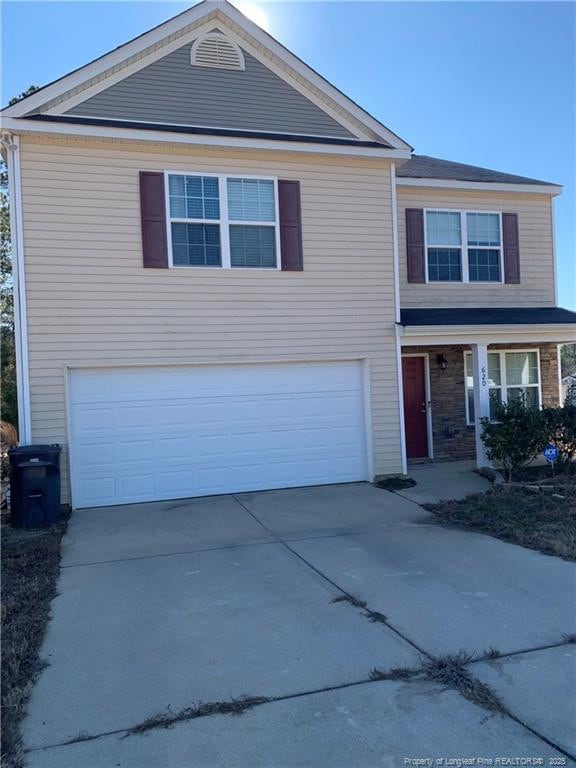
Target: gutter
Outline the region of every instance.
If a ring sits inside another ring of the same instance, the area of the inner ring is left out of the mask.
[[[210,135],[196,132],[181,126],[168,130],[160,124],[146,124],[147,128],[140,128],[138,123],[122,121],[122,127],[105,125],[102,120],[94,119],[91,124],[50,119],[14,118],[1,115],[0,125],[7,131],[21,135],[27,133],[34,134],[51,134],[59,136],[83,136],[102,139],[116,139],[132,141],[179,144],[212,148],[229,147],[236,149],[274,150],[295,152],[376,158],[388,158],[400,161],[410,159],[410,150],[390,149],[379,144],[365,146],[353,140],[351,144],[329,143],[320,138],[312,142],[298,137],[267,138],[242,136]]]
[[[27,313],[24,262],[24,253],[22,219],[22,205],[19,137],[6,134],[2,136],[1,143],[6,151],[8,171],[8,189],[10,205],[10,225],[12,244],[12,256],[14,311],[17,394],[20,444],[27,445],[32,442],[31,431],[27,321]]]

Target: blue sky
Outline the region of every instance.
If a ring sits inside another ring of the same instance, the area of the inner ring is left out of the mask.
[[[559,305],[576,309],[575,179],[576,5],[570,2],[324,2],[260,3],[268,19],[268,31],[423,154],[475,164],[563,184],[565,188],[556,205]],[[4,2],[2,6],[2,104],[32,84],[43,85],[186,9],[191,3],[161,2]]]

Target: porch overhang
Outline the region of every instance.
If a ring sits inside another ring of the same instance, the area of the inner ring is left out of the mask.
[[[557,307],[529,308],[418,308],[402,309],[400,322],[398,328],[402,346],[415,346],[445,344],[465,345],[469,344],[518,343],[568,343],[576,341],[576,312]]]
[[[541,344],[562,344],[576,341],[576,313],[557,307],[527,308],[414,308],[401,310],[397,331],[399,343],[403,349],[413,347],[468,346],[472,353],[475,425],[476,464],[479,469],[491,466],[482,439],[482,419],[490,417],[490,390],[488,374],[489,345],[521,344],[531,347]],[[428,403],[427,408],[433,407]]]

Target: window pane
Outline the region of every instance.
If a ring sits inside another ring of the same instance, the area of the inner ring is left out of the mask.
[[[500,384],[500,356],[496,353],[488,353],[488,372],[489,388],[490,410],[490,419],[494,421],[496,403],[501,403],[501,390],[498,388]],[[475,416],[473,384],[474,386],[473,371],[473,359],[471,353],[465,353],[465,371],[468,407],[469,421],[474,422]]]
[[[500,386],[501,384],[500,357],[499,353],[488,353],[488,370],[489,386]]]
[[[539,404],[538,391],[538,387],[515,387],[507,389],[507,398],[509,402],[523,398],[526,406],[533,408],[538,408]]]
[[[469,281],[500,282],[500,258],[499,251],[494,250],[468,249],[469,271]]]
[[[460,213],[456,212],[444,212],[430,211],[426,213],[427,231],[427,241],[428,245],[461,245],[461,220]]]
[[[461,253],[459,249],[448,249],[428,248],[428,277],[429,281],[461,281]]]
[[[220,226],[212,224],[199,224],[171,223],[173,265],[178,266],[206,266],[221,267],[220,230]]]
[[[170,214],[172,218],[187,218],[216,220],[220,219],[218,177],[190,176],[169,176]]]
[[[270,180],[246,179],[227,179],[228,197],[228,213],[230,221],[275,221],[275,203],[274,182]]]
[[[469,422],[474,424],[475,419],[474,396],[473,389],[467,389],[468,408]]]
[[[465,366],[466,388],[473,388],[473,361],[471,352],[465,352]]]
[[[516,352],[514,353],[506,353],[506,373],[507,385],[517,385],[534,384],[538,383],[538,360],[536,352]]]
[[[500,244],[500,218],[498,214],[482,213],[467,213],[467,241],[469,246],[482,246],[486,247],[491,246],[498,247]]]
[[[230,228],[230,243],[231,267],[262,268],[276,268],[275,228],[267,226],[233,225]]]
[[[497,404],[500,404],[502,400],[501,391],[500,389],[490,389],[489,394],[490,421],[496,420],[496,410]]]
[[[178,218],[182,218],[186,217],[185,179],[183,176],[169,176],[169,183],[170,209],[170,216]]]
[[[489,392],[490,420],[495,422],[496,418],[496,410],[497,404],[501,403],[501,389],[491,389]],[[474,394],[473,389],[468,389],[467,392],[468,405],[469,423],[475,423],[475,417]]]

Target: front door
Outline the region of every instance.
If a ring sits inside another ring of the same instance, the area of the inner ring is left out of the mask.
[[[404,411],[406,447],[408,459],[428,457],[428,446],[427,423],[425,373],[425,360],[423,356],[402,357],[403,371]]]

